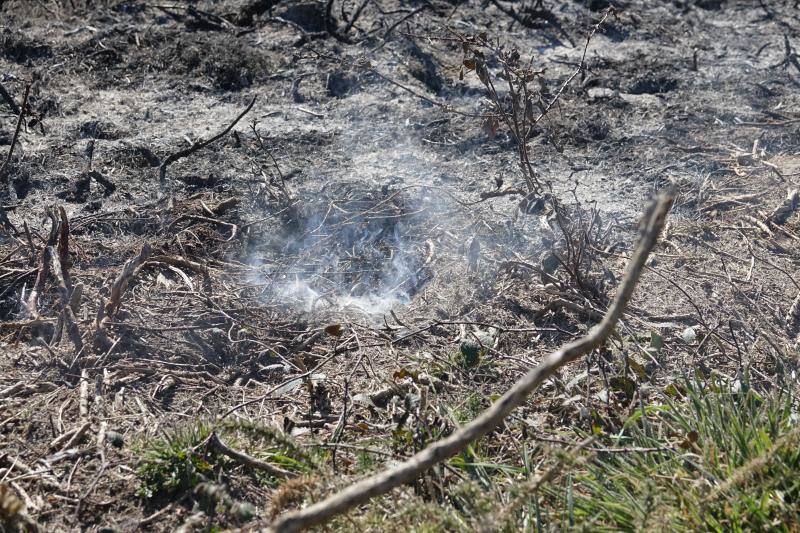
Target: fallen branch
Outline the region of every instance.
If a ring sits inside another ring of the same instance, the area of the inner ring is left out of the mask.
[[[233,449],[229,447],[219,439],[216,433],[212,433],[208,439],[208,445],[219,452],[233,459],[243,465],[266,472],[274,477],[281,478],[293,477],[292,473]]]
[[[197,215],[192,215],[188,214],[186,215],[182,215],[175,219],[166,230],[167,233],[174,234],[174,227],[180,222],[184,220],[191,220],[203,222],[208,222],[231,227],[231,234],[226,241],[227,242],[232,240],[237,235],[238,227],[236,224],[213,218]]]
[[[765,193],[755,193],[753,194],[748,194],[732,197],[723,198],[711,204],[704,206],[700,209],[703,212],[710,212],[724,208],[735,206],[746,205],[751,202],[759,200]]]
[[[354,484],[322,501],[301,510],[285,515],[271,524],[271,531],[284,533],[298,531],[327,522],[331,518],[390,490],[413,480],[428,469],[463,450],[467,446],[499,425],[512,410],[524,403],[528,395],[563,366],[600,346],[611,333],[626,307],[651,251],[656,243],[674,198],[672,192],[661,195],[649,208],[641,221],[639,242],[631,257],[624,276],[612,304],[600,323],[593,327],[586,336],[553,352],[509,389],[501,398],[475,419],[446,438],[432,444],[402,463]]]
[[[558,298],[548,303],[543,309],[536,313],[536,316],[541,317],[551,311],[566,309],[589,317],[595,319],[602,319],[603,314],[598,311],[591,309],[579,304],[560,298]]]
[[[800,207],[800,196],[797,189],[793,189],[788,192],[787,197],[780,206],[775,209],[767,218],[767,222],[771,222],[779,225],[785,224],[789,217],[797,211],[798,207]]]
[[[39,317],[35,319],[19,321],[0,322],[0,331],[7,329],[12,330],[21,330],[40,327],[47,324],[51,324],[55,325],[56,320]]]
[[[200,263],[186,259],[186,258],[177,255],[173,256],[160,255],[151,257],[149,262],[154,263],[161,263],[169,266],[186,268],[194,271],[206,277],[210,275],[208,268]]]
[[[159,179],[162,186],[166,183],[166,174],[167,168],[170,164],[188,156],[218,140],[230,132],[233,127],[251,110],[256,100],[254,96],[250,103],[243,112],[238,115],[224,130],[207,140],[201,140],[194,143],[188,148],[171,154],[164,159],[159,167]]]
[[[63,445],[62,450],[66,451],[71,449],[77,446],[88,430],[90,429],[91,425],[89,422],[85,422],[79,427],[71,437],[67,443]]]
[[[52,383],[46,382],[28,383],[21,381],[4,389],[0,390],[0,399],[15,397],[22,397],[37,393],[51,392],[59,387]]]

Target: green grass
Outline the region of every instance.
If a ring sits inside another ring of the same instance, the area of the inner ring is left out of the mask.
[[[141,483],[137,493],[140,497],[149,499],[158,496],[169,496],[192,489],[202,482],[208,480],[214,469],[215,465],[210,462],[203,451],[194,451],[210,435],[211,427],[201,422],[169,431],[161,437],[147,441],[135,450],[140,459],[137,471]]]
[[[605,425],[606,431],[584,448],[568,448],[557,444],[546,448],[534,441],[522,441],[518,455],[510,460],[492,456],[486,448],[479,457],[474,446],[449,461],[448,465],[462,474],[464,481],[451,481],[435,502],[429,495],[411,494],[407,489],[402,500],[381,498],[372,503],[365,512],[349,518],[365,529],[448,531],[472,530],[519,531],[585,530],[590,531],[669,531],[680,530],[725,531],[799,531],[800,523],[800,429],[792,396],[763,397],[754,391],[736,392],[715,383],[686,382],[674,386],[679,396],[640,407],[626,420]],[[537,478],[550,469],[554,474],[543,483]],[[345,522],[337,519],[332,529],[346,526]],[[571,440],[580,441],[589,435],[578,434]]]
[[[768,530],[797,530],[800,523],[800,432],[797,428],[792,399],[788,396],[766,399],[751,390],[739,393],[727,391],[715,385],[703,387],[697,382],[689,382],[683,387],[684,399],[639,410],[627,420],[621,432],[598,446],[631,447],[630,453],[595,453],[582,469],[562,478],[558,484],[548,486],[544,492],[550,506],[549,521],[551,525],[601,530],[651,530],[699,529],[717,531]],[[644,451],[653,448],[670,448],[663,451]]]
[[[465,530],[519,531],[582,530],[600,531],[679,530],[729,531],[800,531],[800,428],[793,395],[763,396],[744,386],[739,392],[715,382],[686,381],[666,388],[661,400],[638,406],[629,417],[605,420],[591,443],[582,448],[555,444],[544,446],[534,438],[513,438],[504,432],[488,435],[417,482],[391,495],[376,499],[359,512],[335,519],[331,530],[356,526],[366,530],[460,531]],[[200,446],[211,430],[209,425],[196,423],[146,443],[140,450],[141,495],[149,498],[160,493],[174,497],[208,483],[223,483],[233,468],[246,473],[237,464]],[[339,484],[328,465],[329,451],[323,448],[304,453],[286,438],[262,426],[233,423],[216,427],[216,431],[230,446],[295,472],[315,475],[317,488]],[[461,424],[486,406],[479,396],[473,394],[448,413]],[[375,458],[364,452],[354,457],[353,470],[361,475],[377,467]],[[277,481],[249,472],[262,485],[275,486]],[[218,497],[215,504],[230,515],[233,507]],[[569,440],[579,442],[590,436],[577,431]],[[407,427],[403,438],[414,438]],[[407,452],[413,451],[412,443],[406,442]]]
[[[221,473],[235,469],[237,463],[202,444],[214,430],[230,446],[286,470],[299,473],[310,471],[318,461],[317,457],[304,453],[289,439],[269,428],[261,425],[242,422],[227,422],[214,426],[202,420],[169,430],[160,437],[147,440],[134,449],[139,458],[137,474],[141,482],[137,493],[141,498],[150,499],[157,497],[177,497],[194,489],[202,483],[219,481]],[[274,484],[275,480],[261,471],[250,471],[260,484]]]

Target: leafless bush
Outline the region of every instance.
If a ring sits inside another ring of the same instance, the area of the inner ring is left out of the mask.
[[[453,32],[453,39],[461,45],[464,56],[462,63],[461,77],[473,71],[487,91],[491,109],[484,121],[484,129],[488,135],[493,137],[501,126],[505,127],[515,144],[520,170],[525,183],[525,191],[506,190],[524,196],[519,205],[519,211],[529,215],[546,215],[548,222],[554,223],[556,236],[550,241],[551,252],[542,267],[545,283],[559,267],[567,274],[570,285],[587,297],[597,299],[601,296],[598,283],[589,281],[588,275],[598,258],[596,254],[600,242],[608,236],[608,229],[603,229],[597,209],[585,209],[574,194],[575,205],[566,205],[555,193],[551,182],[542,178],[531,161],[529,142],[541,121],[559,100],[570,82],[583,70],[585,57],[591,38],[612,11],[608,10],[588,35],[581,60],[576,70],[565,80],[556,93],[550,95],[544,75],[544,69],[534,67],[534,57],[525,61],[516,46],[507,47],[494,42],[487,34],[469,35]]]

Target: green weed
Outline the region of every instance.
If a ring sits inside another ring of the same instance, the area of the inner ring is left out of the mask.
[[[604,445],[630,448],[631,452],[597,453],[587,464],[587,468],[548,487],[545,491],[553,506],[549,521],[560,526],[579,525],[588,529],[639,530],[698,529],[716,531],[761,530],[794,530],[800,522],[800,481],[796,473],[800,470],[800,436],[793,413],[791,397],[764,399],[753,391],[733,392],[714,384],[704,387],[696,381],[684,384],[685,397],[682,402],[672,400],[637,412],[629,418],[621,432]]]

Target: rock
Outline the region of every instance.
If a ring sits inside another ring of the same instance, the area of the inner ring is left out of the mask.
[[[107,430],[105,434],[106,441],[112,445],[117,448],[122,448],[124,444],[124,437],[121,433],[111,430]]]
[[[587,90],[588,97],[592,100],[607,99],[613,98],[617,93],[615,90],[603,87],[592,87]]]

